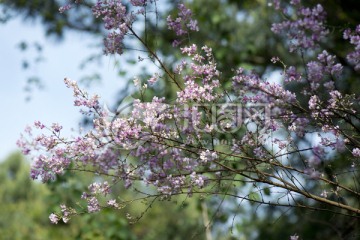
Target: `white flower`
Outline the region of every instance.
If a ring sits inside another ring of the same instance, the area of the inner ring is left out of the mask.
[[[210,161],[212,161],[218,158],[218,156],[216,152],[212,152],[212,153],[208,150],[204,151],[203,150],[200,154],[200,159],[202,163],[206,163]]]
[[[139,87],[140,85],[140,79],[139,81],[138,77],[134,77],[134,78],[133,82],[135,87]]]

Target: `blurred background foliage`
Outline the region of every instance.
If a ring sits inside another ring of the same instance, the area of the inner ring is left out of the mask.
[[[0,221],[0,236],[5,239],[185,239],[193,236],[193,239],[205,239],[205,233],[202,214],[201,199],[188,200],[186,206],[169,202],[158,202],[136,225],[130,225],[123,212],[105,210],[98,214],[84,215],[74,218],[69,224],[49,225],[48,216],[61,203],[69,203],[78,198],[92,179],[90,176],[69,174],[48,185],[30,181],[28,163],[17,152],[1,164],[0,173],[1,208]],[[200,32],[189,35],[192,42],[213,47],[219,70],[223,73],[221,81],[225,88],[230,87],[229,82],[234,70],[241,66],[247,69],[253,69],[262,76],[267,77],[274,71],[283,71],[282,66],[275,66],[269,60],[275,55],[284,60],[287,65],[304,65],[300,54],[289,54],[283,38],[276,36],[270,31],[271,23],[282,21],[283,17],[270,8],[267,0],[197,0],[187,2],[187,6],[193,11],[194,16],[199,22]],[[211,223],[213,239],[287,239],[296,232],[303,239],[359,239],[359,224],[357,220],[327,212],[282,208],[241,203],[233,198],[224,198],[220,196],[207,197],[208,212]],[[74,9],[61,15],[58,11],[62,1],[48,0],[0,0],[0,20],[5,24],[14,17],[21,16],[26,21],[36,20],[42,23],[45,31],[49,37],[61,40],[71,31],[88,33],[90,37],[99,37],[104,32],[98,19],[93,18],[89,7],[92,1],[84,1]],[[327,23],[333,37],[321,44],[331,53],[336,55],[345,68],[346,76],[338,85],[344,92],[359,93],[359,74],[353,71],[344,58],[352,46],[342,39],[342,31],[347,28],[354,28],[360,21],[360,4],[358,0],[303,0],[308,7],[321,2],[328,14]],[[146,24],[147,44],[158,53],[170,69],[181,57],[179,50],[175,55],[171,44],[175,36],[163,25],[150,22]],[[164,75],[161,81],[148,91],[148,99],[154,94],[170,98],[176,96],[176,88]],[[132,92],[132,78],[123,70],[119,71],[119,78],[124,78],[128,80],[127,88],[119,90],[119,99],[113,99],[116,107],[123,99]],[[338,168],[345,167],[347,155],[334,156],[331,164]],[[121,61],[136,64],[137,54],[129,50]],[[125,210],[138,214],[142,211],[142,207],[136,205]],[[146,68],[139,76],[144,82],[151,75]],[[173,9],[179,1],[166,1],[166,9]],[[84,63],[98,58],[84,56]],[[326,171],[330,177],[333,173],[329,166]],[[287,86],[294,91],[298,86]],[[322,207],[315,203],[309,203],[316,207]],[[163,13],[162,17],[175,12]],[[184,44],[188,43],[189,39],[184,39]],[[103,50],[99,46],[99,54]]]

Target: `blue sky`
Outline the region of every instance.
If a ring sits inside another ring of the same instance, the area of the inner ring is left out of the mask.
[[[94,68],[103,75],[103,81],[93,87],[88,91],[98,93],[102,98],[103,103],[111,103],[116,93],[124,84],[124,80],[117,76],[114,70],[114,58],[105,58],[103,66],[91,65],[91,69],[80,70],[79,65],[90,52],[102,51],[98,48],[89,49],[90,45],[98,43],[99,39],[95,39],[86,34],[68,33],[64,41],[58,42],[46,38],[41,24],[34,22],[25,24],[20,18],[10,20],[7,24],[0,24],[0,70],[1,74],[0,97],[0,107],[1,111],[0,124],[0,159],[4,159],[9,154],[17,149],[15,142],[27,124],[31,124],[37,119],[47,124],[57,122],[63,125],[66,132],[70,132],[71,127],[77,128],[81,115],[73,105],[73,100],[71,90],[67,89],[63,83],[64,76],[78,81],[87,71],[93,72]],[[45,61],[25,71],[22,67],[22,60],[35,58],[37,53],[33,50],[22,52],[17,47],[22,40],[31,44],[35,42],[41,43],[44,47],[43,54]],[[34,75],[39,76],[45,85],[45,90],[35,90],[32,94],[32,101],[25,101],[27,94],[24,89],[27,78]]]

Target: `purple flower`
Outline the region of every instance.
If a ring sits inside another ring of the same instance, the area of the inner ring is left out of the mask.
[[[343,35],[344,39],[347,39],[355,48],[353,52],[351,52],[347,55],[347,59],[349,63],[355,66],[355,70],[359,71],[360,69],[360,33],[359,28],[360,30],[360,26],[359,24],[356,28],[356,29],[354,32],[349,29],[345,30]]]
[[[104,28],[110,31],[104,41],[105,49],[105,54],[123,54],[123,43],[125,36],[129,31],[129,26],[131,26],[135,19],[135,13],[128,13],[125,6],[123,5],[121,1],[101,1],[99,0],[93,8],[92,10],[95,17],[100,18],[101,17],[104,22]],[[144,5],[147,1],[135,0],[130,2],[135,6],[140,6]],[[137,14],[141,14],[141,11],[137,13]]]
[[[88,188],[90,191],[90,193],[95,195],[97,194],[101,194],[105,196],[109,194],[110,192],[110,187],[107,181],[106,181],[102,183],[97,183],[97,182],[90,184]]]
[[[321,163],[321,159],[317,156],[313,156],[309,159],[308,163],[310,167],[316,167]]]
[[[296,71],[296,67],[292,66],[290,66],[286,71],[285,75],[286,79],[285,77],[285,82],[287,82],[300,81],[301,79],[301,75],[300,73]]]
[[[71,4],[67,4],[67,5],[60,7],[59,10],[60,13],[64,13],[66,11],[71,9],[72,7],[72,5]]]
[[[179,12],[177,17],[174,19],[170,16],[167,17],[167,24],[169,29],[175,31],[176,35],[179,36],[185,35],[189,33],[189,31],[199,31],[199,28],[197,24],[197,20],[192,19],[192,14],[191,10],[186,8],[184,4],[179,4],[178,7]],[[177,41],[176,39],[173,44],[173,45],[177,46],[179,43],[178,39]]]
[[[45,128],[45,125],[43,124],[39,121],[35,121],[34,124],[35,127],[39,129],[41,129]]]
[[[216,152],[211,152],[208,150],[204,151],[203,150],[200,154],[200,161],[205,164],[209,162],[211,162],[216,159],[218,158],[218,156]]]
[[[146,4],[147,0],[130,0],[130,3],[134,6],[144,6]]]
[[[57,224],[60,219],[59,218],[56,214],[52,213],[53,214],[50,214],[49,218],[51,222],[51,223],[56,224]]]
[[[276,23],[272,24],[271,30],[275,33],[279,34],[282,33],[286,33],[287,38],[290,40],[290,53],[298,49],[314,49],[317,45],[329,32],[326,28],[324,22],[326,13],[321,5],[319,4],[315,7],[311,9],[309,8],[305,8],[300,5],[298,0],[291,1],[296,10],[296,20],[286,20],[280,23]],[[278,3],[274,9],[281,10],[281,9]],[[282,11],[286,12],[284,8]]]
[[[310,177],[310,179],[314,179],[315,180],[319,178],[321,174],[321,173],[313,168],[306,168],[304,171],[304,173]]]
[[[318,106],[320,102],[319,97],[316,95],[312,96],[311,95],[309,102],[308,101],[309,107],[309,109],[313,110],[318,109]]]
[[[100,206],[97,198],[95,197],[91,197],[87,199],[88,207],[88,212],[91,213],[100,211]]]
[[[297,234],[293,234],[295,235],[290,236],[290,240],[299,240],[299,236]]]
[[[354,148],[352,151],[353,156],[356,157],[360,157],[360,149],[358,148]]]
[[[119,206],[115,199],[110,199],[112,200],[108,200],[107,203],[108,206],[116,208],[119,208]]]
[[[291,0],[290,3],[290,4],[295,5],[299,5],[301,1],[299,0]]]
[[[64,127],[61,126],[57,123],[53,123],[51,127],[55,132],[60,132],[60,130]]]
[[[199,188],[203,188],[206,184],[206,178],[204,176],[196,174],[196,172],[192,172],[190,176],[191,181],[192,185]]]
[[[307,64],[308,74],[308,79],[311,84],[311,88],[313,91],[317,90],[320,86],[320,84],[318,84],[322,81],[324,74],[324,70],[323,66],[319,62],[313,61],[312,61]]]

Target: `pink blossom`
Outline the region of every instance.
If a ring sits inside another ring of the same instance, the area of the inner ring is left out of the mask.
[[[353,156],[356,157],[360,157],[360,149],[358,148],[354,148],[352,151]]]
[[[320,3],[313,8],[306,8],[299,5],[297,1],[291,1],[295,9],[296,20],[286,20],[280,23],[276,23],[272,24],[271,30],[275,33],[279,34],[285,31],[287,37],[290,41],[290,53],[298,49],[314,49],[317,45],[329,32],[326,28],[324,22],[326,13]],[[282,10],[279,4],[277,0],[277,3],[274,9]],[[282,9],[285,13],[285,9]]]

